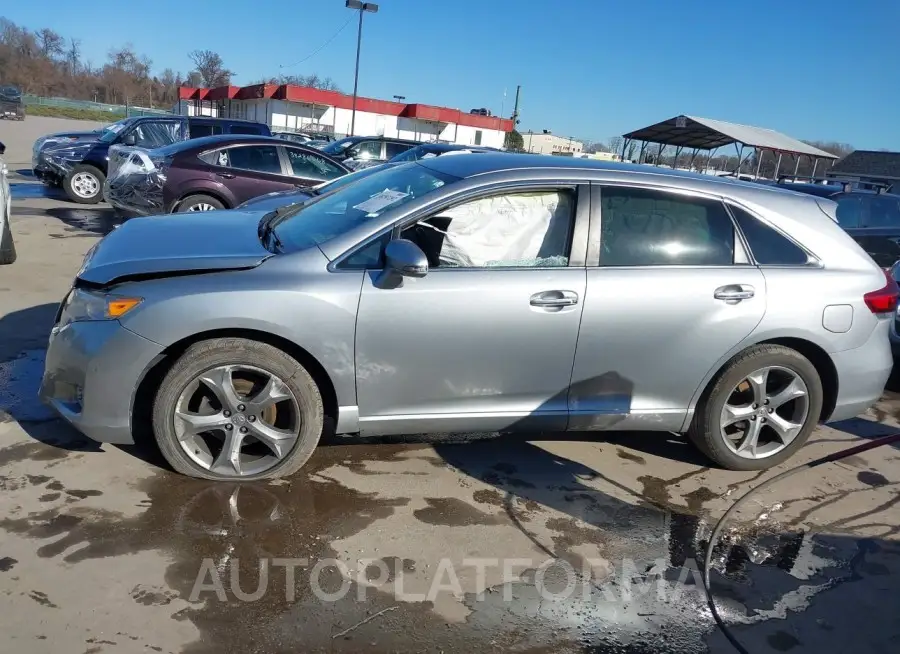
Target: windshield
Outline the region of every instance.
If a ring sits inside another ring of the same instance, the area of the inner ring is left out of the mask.
[[[296,251],[321,244],[393,209],[425,195],[447,184],[458,181],[458,178],[440,173],[415,164],[378,168],[374,173],[356,178],[334,192],[324,194],[313,199],[280,218],[272,226],[284,252]]]
[[[419,147],[415,147],[399,154],[390,159],[391,163],[414,161],[418,160],[427,150],[426,148]]]
[[[328,154],[339,154],[360,140],[353,137],[348,137],[331,143],[320,149]]]
[[[123,119],[107,126],[103,131],[99,141],[106,143],[112,143],[120,132],[126,127],[133,122],[133,119]]]

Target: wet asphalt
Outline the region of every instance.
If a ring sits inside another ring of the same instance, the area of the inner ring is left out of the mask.
[[[87,249],[117,221],[107,206],[79,207],[30,179],[24,166],[7,156],[13,175],[13,225],[20,261],[0,271],[0,652],[188,652],[192,653],[385,652],[733,652],[713,623],[697,572],[714,523],[736,498],[780,470],[757,474],[716,471],[676,435],[632,433],[549,434],[538,441],[492,435],[375,439],[329,438],[301,472],[287,480],[257,484],[210,484],[171,473],[150,441],[127,447],[99,446],[59,422],[35,399],[54,311]],[[715,549],[712,591],[718,612],[750,652],[896,652],[900,646],[900,494],[900,451],[888,446],[798,475],[748,501]],[[899,429],[900,396],[890,391],[866,416],[819,430],[790,466]]]

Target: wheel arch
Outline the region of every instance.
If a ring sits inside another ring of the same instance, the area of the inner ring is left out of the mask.
[[[797,336],[784,336],[770,338],[745,344],[739,349],[724,357],[704,380],[693,397],[681,431],[686,431],[691,423],[697,406],[708,394],[718,378],[731,361],[749,348],[759,345],[780,345],[797,351],[811,362],[820,376],[823,392],[823,403],[819,422],[825,422],[832,414],[836,406],[839,388],[839,379],[835,365],[825,349],[811,340]]]
[[[131,414],[132,430],[136,442],[153,437],[148,431],[139,433],[140,428],[150,428],[153,403],[160,383],[171,367],[190,346],[196,343],[217,338],[242,338],[263,342],[278,348],[290,355],[305,367],[316,383],[321,394],[326,421],[325,433],[332,431],[338,420],[338,402],[334,383],[321,363],[305,349],[286,338],[263,331],[247,328],[230,328],[205,331],[188,336],[172,344],[155,358],[140,377],[133,398]]]
[[[203,186],[192,187],[187,191],[180,191],[177,201],[173,204],[173,213],[178,211],[183,201],[189,197],[196,195],[205,195],[213,198],[222,203],[225,209],[229,209],[233,208],[234,204],[228,197],[228,196],[217,189],[211,189]]]

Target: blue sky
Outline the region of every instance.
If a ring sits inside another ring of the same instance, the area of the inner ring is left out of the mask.
[[[409,101],[468,109],[485,106],[498,111],[510,112],[517,83],[522,85],[520,130],[550,129],[557,134],[600,140],[683,113],[771,128],[799,138],[842,141],[860,148],[900,150],[900,3],[895,0],[794,0],[715,1],[709,0],[556,0],[552,2],[497,0],[382,0],[378,14],[365,16],[359,94],[388,99],[398,93]],[[100,65],[111,47],[129,43],[153,60],[153,69],[189,70],[188,51],[198,49],[218,50],[240,84],[283,72],[331,76],[347,93],[352,91],[356,30],[352,21],[326,48],[299,66],[288,67],[317,49],[351,17],[342,0],[263,0],[253,3],[219,0],[155,0],[139,3],[93,0],[88,11],[77,3],[9,2],[2,9],[3,16],[31,28],[48,27],[83,40],[84,57]]]

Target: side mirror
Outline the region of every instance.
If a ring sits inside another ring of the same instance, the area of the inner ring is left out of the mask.
[[[126,146],[136,146],[136,135],[132,132],[125,135],[122,139],[122,144]]]
[[[414,278],[421,278],[427,275],[429,267],[426,255],[415,243],[406,239],[397,239],[389,242],[385,248],[384,256],[385,262],[384,268],[378,275],[374,283],[378,288],[394,288],[402,284],[403,278],[407,277]]]
[[[1,142],[0,143],[0,155],[6,154],[5,153],[6,149],[5,145]]]

